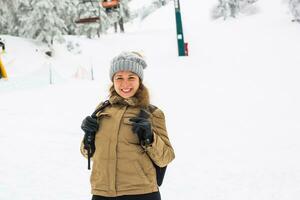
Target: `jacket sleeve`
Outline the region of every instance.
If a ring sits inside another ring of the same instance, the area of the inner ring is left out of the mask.
[[[153,161],[154,163],[160,167],[163,167],[169,164],[175,157],[174,151],[172,146],[169,140],[166,128],[165,119],[163,112],[159,109],[157,109],[151,114],[153,115],[152,120],[152,128],[154,139],[154,140],[151,146],[147,147],[147,152],[149,156]]]

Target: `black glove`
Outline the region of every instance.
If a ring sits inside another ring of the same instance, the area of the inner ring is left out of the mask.
[[[153,141],[153,136],[151,124],[149,120],[147,119],[149,115],[146,111],[142,110],[141,111],[138,117],[131,118],[130,121],[134,123],[131,125],[133,125],[132,129],[134,133],[136,133],[138,137],[141,144],[141,145],[145,146],[150,145]]]
[[[91,155],[93,155],[95,151],[95,135],[98,130],[99,126],[97,119],[90,117],[92,116],[88,116],[82,121],[81,128],[85,133],[83,141],[84,147],[88,151],[90,147],[90,151]]]

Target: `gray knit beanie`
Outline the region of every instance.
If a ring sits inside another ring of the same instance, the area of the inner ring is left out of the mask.
[[[122,53],[112,59],[110,69],[109,75],[111,80],[113,80],[113,78],[114,74],[120,71],[129,71],[133,72],[138,75],[141,80],[143,80],[143,68],[144,70],[147,66],[147,65],[143,57],[139,54],[135,52],[122,52]]]

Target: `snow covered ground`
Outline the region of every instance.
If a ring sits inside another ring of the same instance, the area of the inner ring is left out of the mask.
[[[298,23],[291,23],[286,6],[279,1],[266,0],[257,2],[258,14],[250,16],[241,15],[236,19],[211,21],[209,12],[215,3],[210,1],[181,1],[185,39],[190,45],[190,57],[177,57],[174,9],[172,3],[161,9],[142,22],[136,22],[126,25],[127,30],[125,34],[106,35],[99,39],[90,40],[76,37],[66,37],[67,41],[80,45],[71,53],[66,50],[65,45],[55,45],[56,55],[50,59],[43,55],[44,47],[32,41],[4,35],[7,45],[7,54],[2,55],[9,79],[0,81],[0,200],[19,199],[25,200],[52,199],[63,200],[90,199],[89,173],[86,160],[79,154],[79,146],[83,134],[80,128],[81,120],[93,111],[96,105],[107,98],[110,83],[108,73],[110,58],[124,50],[143,51],[149,65],[145,72],[145,84],[149,87],[153,102],[165,112],[170,139],[175,149],[176,159],[170,164],[161,192],[164,200],[182,199],[239,200],[298,200],[300,196],[300,122],[300,81],[299,77],[300,27]],[[49,69],[52,70],[54,84],[49,85]],[[94,81],[90,80],[91,67],[94,71]]]

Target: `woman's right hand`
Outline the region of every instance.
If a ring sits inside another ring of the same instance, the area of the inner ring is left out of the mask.
[[[81,128],[85,133],[91,133],[95,134],[98,130],[99,129],[99,125],[97,119],[90,117],[92,116],[88,116],[82,121]]]
[[[92,156],[95,151],[95,135],[99,128],[99,123],[98,125],[97,119],[90,117],[92,116],[88,116],[82,121],[81,128],[85,133],[83,141],[84,147],[86,150],[90,149],[91,151],[91,155],[92,153]]]

